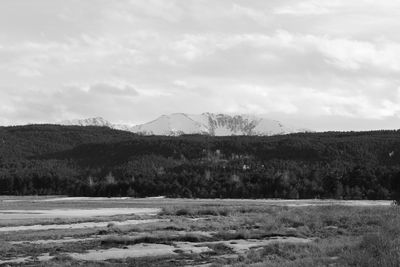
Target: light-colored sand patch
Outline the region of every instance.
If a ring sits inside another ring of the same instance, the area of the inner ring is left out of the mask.
[[[222,243],[232,248],[235,253],[241,254],[251,249],[269,245],[277,242],[292,243],[307,243],[312,241],[312,239],[308,239],[292,237],[276,237],[274,238],[259,240],[254,239],[244,240],[232,240],[208,242],[175,242],[171,245],[142,243],[128,246],[124,248],[117,248],[94,250],[89,250],[85,253],[68,253],[66,254],[77,260],[94,261],[101,261],[113,259],[118,259],[144,257],[164,256],[169,255],[175,255],[179,253],[196,254],[213,251],[207,246]],[[29,257],[24,258],[18,258],[0,261],[0,264],[5,263],[21,263],[31,261],[33,260]],[[37,258],[38,261],[46,261],[52,258],[47,253]]]
[[[121,259],[131,257],[159,256],[170,255],[174,253],[175,248],[169,245],[159,244],[139,244],[137,245],[129,246],[124,249],[120,248],[115,248],[104,250],[90,250],[85,253],[70,253],[69,255],[75,259],[80,260],[85,260],[89,261],[100,260],[98,261],[113,259]]]
[[[234,252],[238,254],[242,254],[250,249],[266,246],[275,243],[308,243],[312,241],[312,239],[301,238],[293,237],[273,237],[275,238],[264,239],[258,240],[260,239],[251,239],[243,240],[245,239],[233,240],[218,241],[208,242],[174,242],[174,245],[180,249],[186,250],[190,250],[192,246],[199,247],[207,247],[207,245],[223,244],[231,248]]]
[[[184,267],[190,267],[188,266],[193,267],[209,267],[213,265],[213,263],[203,263],[205,264],[195,265],[188,265]]]
[[[211,238],[218,232],[214,231],[176,231],[177,235],[181,236],[192,235],[197,235]]]
[[[111,237],[111,238],[116,236],[114,235],[93,235],[85,238],[81,238],[65,237],[61,239],[52,239],[32,240],[12,241],[8,241],[8,243],[13,245],[26,244],[30,244],[28,245],[35,244],[50,244],[54,243],[57,244],[68,243],[81,242],[97,240],[104,240]],[[138,236],[141,234],[137,235],[139,234],[135,235]],[[145,235],[144,232],[143,235]],[[126,235],[123,236],[126,237]]]
[[[146,220],[135,220],[117,221],[95,222],[76,223],[70,224],[59,224],[41,225],[19,226],[4,227],[0,227],[0,232],[20,231],[24,231],[28,230],[32,231],[43,230],[47,230],[70,229],[79,229],[99,227],[106,227],[110,224],[117,226],[133,225],[149,223],[160,222],[168,222],[171,220],[163,219],[165,220],[157,219],[150,219]]]
[[[90,250],[86,253],[70,253],[69,255],[75,259],[80,260],[94,261],[103,260],[115,259],[132,258],[140,257],[157,256],[161,256],[172,255],[177,254],[177,250],[184,253],[195,253],[195,254],[212,251],[209,247],[197,247],[193,244],[183,245],[184,246],[176,245],[175,246],[160,244],[151,244],[143,243],[141,244],[132,245],[124,248],[115,248],[104,250]]]
[[[46,254],[43,254],[34,258],[32,257],[22,257],[10,259],[4,260],[0,260],[0,265],[5,264],[18,264],[35,262],[40,262],[47,261],[53,258],[53,256],[50,256],[49,253],[44,253]]]
[[[190,221],[196,221],[209,219],[206,217],[200,217],[198,218],[185,218]]]
[[[87,261],[101,260],[116,259],[152,256],[159,256],[172,255],[180,253],[196,254],[213,251],[207,245],[222,243],[229,247],[231,247],[235,253],[241,254],[250,249],[269,245],[277,242],[294,243],[307,243],[312,241],[311,239],[307,239],[291,237],[278,237],[264,240],[231,240],[225,241],[203,242],[175,242],[171,245],[157,244],[147,244],[145,243],[128,246],[123,249],[119,248],[115,248],[104,250],[90,250],[86,253],[69,253],[70,256],[78,260],[89,260]]]
[[[267,246],[274,243],[296,243],[294,244],[303,243],[308,243],[314,240],[310,239],[293,237],[274,237],[274,238],[258,240],[259,239],[249,239],[245,240],[243,239],[235,240],[221,241],[209,242],[206,244],[215,244],[222,243],[231,248],[232,248],[235,253],[241,254],[250,249],[265,246]],[[203,243],[198,243],[201,244],[205,244]]]
[[[171,201],[184,202],[188,204],[193,203],[215,203],[222,204],[226,203],[231,204],[235,203],[246,204],[259,204],[275,206],[291,206],[295,207],[314,206],[328,206],[332,205],[347,206],[359,206],[364,207],[373,206],[391,206],[394,202],[390,200],[346,200],[324,199],[166,199]]]
[[[72,201],[103,201],[122,200],[127,200],[132,199],[129,197],[64,197],[60,198],[51,198],[39,200],[37,201],[46,202],[53,202]]]
[[[1,202],[9,203],[18,202],[22,202],[26,200],[9,199],[5,199],[7,200],[1,200]]]
[[[344,206],[356,206],[360,207],[379,206],[388,206],[392,205],[392,201],[386,201],[364,200],[280,200],[274,201],[270,200],[267,202],[280,206],[296,207],[317,206],[331,206],[335,205]]]
[[[21,219],[44,218],[87,218],[99,216],[132,215],[130,214],[139,215],[156,215],[162,210],[158,208],[101,208],[99,209],[60,209],[38,210],[0,210],[0,219],[8,220],[15,219]]]
[[[25,244],[29,245],[34,244],[50,244],[54,243],[57,244],[68,243],[81,242],[97,240],[107,240],[108,238],[112,238],[119,237],[118,235],[92,235],[92,236],[84,238],[65,237],[61,239],[50,239],[32,240],[12,241],[8,241],[9,244],[16,245]],[[189,231],[191,232],[183,231],[177,231],[175,236],[184,236],[189,234],[200,235],[211,238],[217,232],[195,231]],[[126,239],[132,238],[136,238],[144,236],[148,236],[148,233],[137,233],[135,234],[126,235],[120,236]]]
[[[87,238],[70,238],[56,239],[36,240],[16,241],[11,241],[7,242],[13,245],[26,244],[53,244],[51,243],[58,244],[67,243],[82,242],[96,240],[100,239],[99,238],[93,237],[89,237]]]
[[[324,199],[325,200],[317,199],[302,199],[298,200],[288,199],[179,199],[159,197],[143,198],[135,198],[123,197],[119,198],[95,197],[68,197],[46,196],[29,196],[25,197],[5,196],[0,196],[0,203],[13,202],[31,202],[35,203],[48,202],[62,202],[66,203],[85,202],[97,203],[98,202],[118,202],[140,204],[170,203],[171,205],[183,203],[189,204],[194,203],[198,204],[205,203],[241,203],[239,204],[253,203],[278,206],[292,206],[296,207],[313,206],[340,205],[349,206],[388,206],[392,205],[392,201],[388,200],[346,200]]]

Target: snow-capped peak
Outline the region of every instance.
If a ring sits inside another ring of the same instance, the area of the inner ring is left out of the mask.
[[[104,126],[120,130],[128,131],[144,135],[162,135],[175,136],[185,134],[205,134],[215,136],[248,135],[260,135],[265,136],[281,134],[286,134],[298,132],[304,132],[304,130],[286,126],[278,121],[252,115],[234,115],[207,113],[196,114],[175,113],[168,115],[163,115],[152,121],[140,125],[132,126],[117,124],[113,124],[100,117],[78,120],[67,121],[60,124],[67,125],[94,126]]]
[[[93,118],[81,119],[62,121],[64,122],[59,123],[62,125],[68,125],[87,126],[91,126],[108,127],[113,128],[114,125],[108,121],[101,117],[97,117]]]
[[[186,114],[182,113],[175,113],[170,115],[163,115],[158,118],[157,119],[145,124],[135,126],[131,128],[131,131],[143,134],[152,135],[170,135],[193,134],[203,134],[207,133],[207,129],[199,122],[194,120]]]
[[[192,134],[207,134],[215,136],[246,135],[270,135],[294,133],[300,131],[292,127],[288,127],[277,121],[251,115],[232,115],[208,113],[198,114],[199,115],[180,113],[176,113],[169,115],[164,115],[153,121],[133,127],[131,131],[138,133],[147,135],[151,134],[156,135],[169,135]]]

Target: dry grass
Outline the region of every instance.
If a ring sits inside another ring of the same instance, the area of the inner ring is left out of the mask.
[[[113,235],[95,241],[66,244],[28,245],[12,245],[4,241],[0,241],[0,257],[20,255],[37,255],[44,252],[50,252],[58,257],[44,264],[37,263],[36,266],[173,266],[207,263],[212,263],[217,266],[325,266],[332,264],[339,266],[400,266],[400,207],[345,207],[341,206],[307,207],[284,207],[263,205],[256,202],[254,204],[226,201],[222,204],[201,201],[197,203],[184,201],[179,202],[174,200],[174,205],[170,206],[165,205],[162,212],[158,217],[170,219],[170,222],[160,222],[130,226],[120,226],[110,225],[104,228],[90,229],[58,230],[12,233],[2,233],[2,240],[60,239],[67,236],[84,238],[94,235]],[[192,242],[202,242],[239,239],[264,239],[273,236],[291,236],[315,238],[315,241],[305,244],[275,244],[256,249],[252,249],[236,258],[222,258],[217,256],[235,253],[224,244],[211,244],[210,248],[215,252],[202,255],[179,255],[163,258],[152,257],[137,259],[125,259],[96,263],[75,261],[62,255],[71,251],[82,252],[88,249],[98,249],[112,247],[119,247],[140,243],[161,243],[168,244],[179,241]],[[194,231],[214,232],[212,237],[195,233]],[[160,207],[150,202],[142,205],[149,207]],[[112,220],[123,220],[127,217],[116,217]],[[111,218],[96,218],[96,220],[108,220]],[[119,202],[116,207],[124,206]]]
[[[102,246],[113,247],[123,245],[132,245],[142,243],[170,244],[173,242],[201,242],[212,241],[213,239],[207,236],[202,235],[193,233],[179,234],[168,232],[164,233],[151,234],[147,234],[135,237],[125,236],[111,236],[104,238],[101,242]]]

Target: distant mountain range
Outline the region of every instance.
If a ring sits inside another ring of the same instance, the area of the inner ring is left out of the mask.
[[[156,135],[177,136],[185,134],[201,134],[215,136],[248,135],[267,136],[300,132],[306,132],[306,129],[298,129],[294,127],[284,125],[278,121],[250,115],[234,115],[207,113],[197,115],[181,113],[175,113],[168,115],[163,115],[156,119],[147,123],[134,126],[112,124],[108,121],[100,117],[78,120],[65,121],[60,124],[65,125],[94,126],[103,126],[115,129],[127,131],[144,135]]]

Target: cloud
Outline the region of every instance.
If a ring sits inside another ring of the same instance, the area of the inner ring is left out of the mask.
[[[360,41],[351,39],[339,38],[333,38],[325,35],[295,34],[279,29],[273,34],[269,35],[265,34],[209,35],[184,35],[180,40],[176,42],[173,48],[176,52],[177,56],[182,55],[185,59],[202,61],[206,58],[212,58],[212,60],[217,60],[219,55],[231,49],[233,58],[238,57],[244,58],[247,57],[254,62],[255,59],[250,57],[251,54],[264,55],[271,54],[266,59],[278,58],[285,59],[285,54],[294,54],[303,58],[304,62],[312,60],[319,56],[321,59],[321,65],[329,64],[342,69],[355,70],[374,68],[378,70],[398,71],[400,68],[400,44],[398,43],[386,40],[370,41]],[[236,52],[235,49],[241,49]]]
[[[125,85],[119,86],[106,83],[96,83],[98,84],[91,85],[88,93],[93,93],[95,94],[100,93],[113,95],[134,96],[138,96],[139,94],[137,90],[133,87],[130,85]]]
[[[0,4],[0,123],[50,122],[85,117],[102,116],[112,121],[124,123],[138,123],[147,121],[164,113],[179,112],[197,113],[206,112],[254,113],[306,123],[347,129],[353,125],[366,128],[371,127],[371,120],[385,121],[385,127],[398,124],[400,100],[398,96],[400,61],[400,38],[397,33],[399,27],[400,3],[388,0],[377,1],[363,0],[345,1],[289,0],[253,1],[227,0],[147,1],[131,0],[109,1],[97,0],[79,1],[39,0],[33,4],[17,0],[4,0]],[[333,126],[326,125],[332,117]],[[342,127],[340,118],[347,122]]]
[[[275,14],[280,14],[299,15],[322,15],[327,14],[331,12],[331,10],[322,3],[321,5],[321,1],[316,1],[312,0],[314,1],[303,1],[292,5],[288,5],[275,8],[274,11]]]
[[[324,37],[307,36],[305,40],[315,45],[317,49],[327,57],[330,63],[345,69],[356,70],[367,67],[375,67],[381,69],[386,69],[392,71],[398,71],[400,68],[400,44],[386,41],[371,42],[343,39],[332,39]]]

